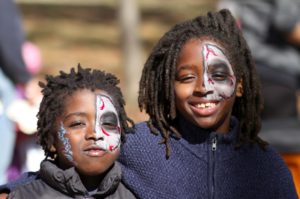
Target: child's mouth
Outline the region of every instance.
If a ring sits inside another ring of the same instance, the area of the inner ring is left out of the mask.
[[[197,103],[192,105],[191,108],[193,112],[197,115],[202,116],[207,116],[211,115],[216,112],[217,108],[217,106],[218,102],[200,102],[202,103]]]
[[[106,154],[107,152],[107,151],[98,146],[91,146],[84,150],[85,154],[92,157],[100,157]]]
[[[214,108],[216,105],[216,103],[210,102],[206,103],[201,103],[194,105],[196,108],[201,109]]]

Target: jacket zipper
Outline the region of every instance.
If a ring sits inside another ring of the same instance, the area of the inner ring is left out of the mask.
[[[215,197],[215,172],[216,162],[216,158],[217,142],[217,136],[214,136],[212,140],[211,150],[212,152],[212,157],[211,161],[212,165],[211,172],[211,199],[214,199]]]

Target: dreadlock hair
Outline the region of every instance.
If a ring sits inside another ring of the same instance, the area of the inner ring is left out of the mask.
[[[37,115],[38,119],[37,126],[37,133],[40,145],[41,145],[45,152],[46,158],[49,157],[54,158],[55,153],[51,152],[50,149],[54,142],[56,134],[58,131],[57,119],[64,110],[66,97],[70,96],[75,92],[82,89],[89,89],[92,91],[99,89],[107,92],[111,97],[119,115],[121,126],[121,140],[124,141],[125,132],[128,132],[134,124],[134,122],[127,115],[124,108],[125,104],[120,88],[118,87],[119,79],[112,74],[99,70],[83,69],[78,63],[77,73],[74,68],[71,68],[70,73],[66,73],[62,71],[56,76],[46,75],[46,84],[39,81],[39,85],[42,89],[43,98],[40,105],[39,111]]]
[[[205,38],[210,39],[222,45],[226,51],[225,53],[233,67],[238,81],[242,79],[243,89],[243,97],[236,98],[232,114],[239,118],[240,124],[240,130],[238,134],[236,147],[240,147],[245,143],[258,143],[263,149],[267,142],[262,141],[257,135],[261,127],[261,120],[260,115],[262,108],[262,99],[260,91],[260,84],[256,73],[255,66],[250,50],[242,34],[229,10],[223,9],[217,12],[208,12],[206,16],[200,16],[193,19],[176,25],[167,32],[159,41],[153,49],[144,66],[140,82],[139,96],[138,100],[140,109],[146,111],[150,117],[148,125],[152,133],[162,135],[162,142],[166,145],[166,157],[168,158],[170,154],[170,148],[168,140],[171,135],[179,139],[181,136],[175,124],[177,115],[175,102],[174,87],[176,65],[181,48],[188,40],[193,39]]]

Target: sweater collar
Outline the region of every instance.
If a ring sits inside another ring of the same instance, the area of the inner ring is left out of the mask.
[[[51,186],[58,190],[59,190],[68,195],[76,196],[77,195],[89,195],[88,192],[82,183],[80,177],[76,171],[74,167],[68,168],[70,169],[63,170],[57,167],[52,161],[48,160],[44,160],[41,164],[40,174],[41,178]],[[116,190],[121,180],[121,169],[119,164],[116,161],[113,166],[103,179],[101,183],[100,183],[96,192],[91,195],[95,196],[105,196],[110,194]]]
[[[208,140],[212,140],[215,136],[219,142],[224,143],[231,143],[235,141],[236,139],[237,134],[239,126],[239,123],[236,117],[232,116],[230,122],[230,130],[228,133],[224,134],[220,134],[209,130],[203,129],[190,122],[183,117],[179,117],[179,126],[182,137],[184,139],[188,142],[192,144],[199,144],[207,141]]]
[[[200,128],[183,118],[180,118],[178,122],[179,126],[179,130],[183,138],[178,141],[185,148],[195,155],[198,158],[205,161],[208,161],[208,157],[207,154],[210,150],[213,142],[218,142],[218,148],[217,152],[220,153],[222,150],[222,154],[219,158],[224,160],[233,157],[234,153],[230,153],[234,148],[234,144],[236,139],[239,126],[238,120],[234,117],[232,117],[230,123],[230,131],[226,134],[219,134],[216,132],[211,131]]]

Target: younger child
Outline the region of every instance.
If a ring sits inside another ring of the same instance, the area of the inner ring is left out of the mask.
[[[135,198],[133,194],[121,183],[121,173],[120,166],[115,162],[120,152],[121,140],[123,140],[124,132],[129,130],[129,124],[133,125],[133,122],[127,116],[124,109],[124,102],[122,94],[120,90],[117,86],[119,80],[111,74],[98,70],[82,69],[79,65],[76,73],[73,67],[69,73],[62,72],[57,76],[46,76],[46,84],[39,82],[42,89],[43,96],[38,115],[38,130],[39,142],[45,151],[46,159],[41,163],[41,167],[37,179],[19,187],[10,193],[8,198],[84,198]]]

